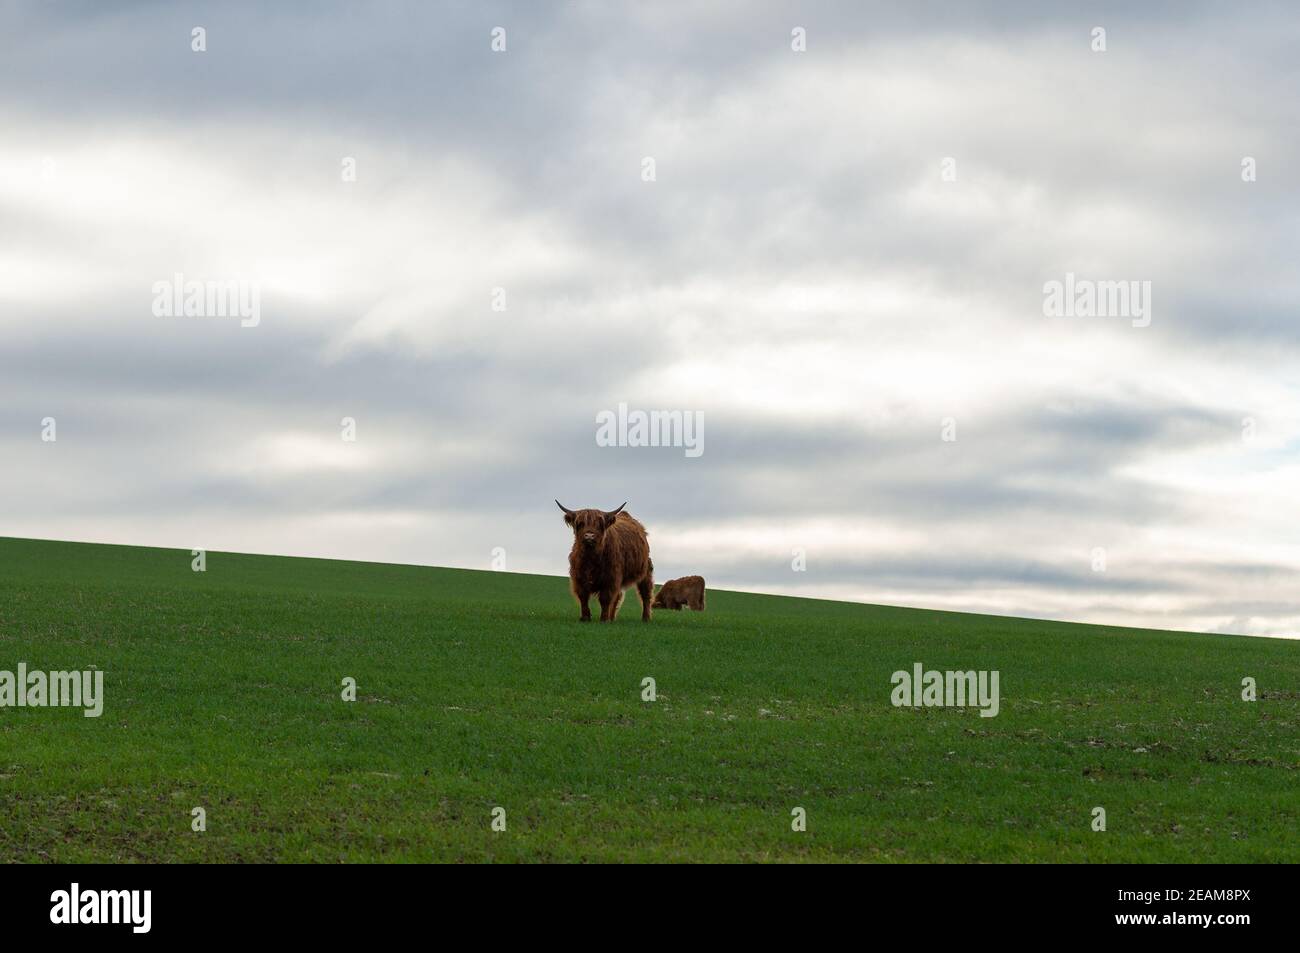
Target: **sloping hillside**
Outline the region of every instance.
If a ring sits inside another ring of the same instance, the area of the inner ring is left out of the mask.
[[[646,626],[629,610],[615,626],[580,625],[564,578],[209,552],[205,573],[192,572],[190,552],[0,538],[0,671],[104,670],[103,715],[94,719],[70,708],[0,707],[0,861],[421,860],[1300,861],[1300,645],[1274,640],[1107,628],[710,591],[707,614],[661,612]],[[1000,698],[996,718],[971,707],[894,707],[891,674],[920,662],[925,669],[998,671]],[[1246,676],[1257,679],[1258,701],[1240,699]],[[1106,809],[1106,831],[1092,831],[1093,808]],[[195,807],[206,811],[206,832],[191,830]],[[806,831],[792,831],[793,809],[806,810]],[[342,700],[345,678],[356,679],[356,701]],[[645,678],[655,679],[656,701],[642,700]],[[504,809],[505,831],[491,829],[497,807]]]

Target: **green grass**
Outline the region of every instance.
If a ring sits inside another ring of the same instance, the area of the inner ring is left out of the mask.
[[[1122,629],[712,591],[707,614],[663,612],[643,626],[633,592],[615,626],[581,625],[563,578],[334,561],[209,553],[206,574],[191,572],[189,551],[0,539],[0,669],[104,669],[106,705],[98,720],[71,709],[0,708],[0,861],[963,861],[1300,861],[1300,644],[1276,640]],[[918,661],[931,669],[995,669],[1001,672],[1001,714],[990,719],[971,709],[893,708],[890,675]],[[1242,702],[1239,682],[1248,674],[1258,681],[1260,700]],[[340,700],[344,676],[358,680],[357,702]],[[1091,831],[1092,807],[1106,808],[1108,831]],[[207,810],[207,832],[190,831],[194,806]],[[790,830],[795,805],[807,809],[807,832]],[[657,679],[658,701],[640,700],[645,676]],[[494,806],[506,808],[507,831],[489,829]]]

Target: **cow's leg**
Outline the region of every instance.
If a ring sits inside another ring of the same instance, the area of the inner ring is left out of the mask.
[[[653,600],[653,585],[652,578],[647,576],[637,584],[638,593],[642,606],[642,621],[650,621],[651,617],[651,604]]]
[[[581,610],[580,621],[585,622],[590,622],[592,617],[589,605],[590,592],[577,592],[575,595],[579,602]]]
[[[613,600],[612,594],[607,591],[603,591],[599,593],[599,600],[601,608],[600,622],[608,622],[613,621],[611,611]]]
[[[623,590],[619,590],[616,595],[614,602],[611,608],[611,621],[616,620],[618,613],[621,608],[625,594]]]

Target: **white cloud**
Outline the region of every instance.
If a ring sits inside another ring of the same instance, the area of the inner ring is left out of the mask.
[[[242,53],[219,42],[203,64],[165,50],[126,13],[109,25],[118,45],[94,45],[71,23],[0,66],[0,140],[0,349],[12,370],[0,384],[11,418],[0,431],[11,500],[42,492],[46,513],[0,508],[5,533],[222,548],[481,565],[491,542],[509,546],[512,569],[563,572],[564,537],[545,506],[557,495],[576,506],[638,494],[630,508],[650,522],[659,562],[705,572],[714,584],[981,611],[1273,635],[1296,630],[1300,549],[1282,528],[1300,463],[1300,387],[1294,379],[1294,184],[1276,172],[1295,164],[1300,140],[1256,94],[1295,83],[1287,67],[1256,54],[1296,32],[1293,21],[1240,23],[1225,14],[1133,19],[1104,58],[1089,53],[1077,23],[1027,7],[1019,24],[992,29],[970,10],[951,24],[908,23],[902,14],[810,24],[810,52],[791,55],[782,11],[565,11],[559,24],[520,18],[508,62],[467,52],[439,19],[439,56],[387,28],[315,29],[290,82],[269,51],[300,35],[294,15],[265,18],[235,4],[217,34],[244,30]],[[704,411],[709,438],[703,459],[594,448],[594,412],[618,404]],[[150,315],[151,285],[175,274],[260,283],[263,319],[256,330]],[[1118,319],[1044,319],[1041,284],[1064,274],[1152,281],[1156,314],[1149,329]],[[40,446],[33,420],[59,414],[59,446]],[[1090,579],[1083,567],[1095,545],[1111,554],[1106,580]],[[1238,181],[1241,154],[1261,155],[1261,182]],[[809,573],[787,572],[793,546],[810,549]],[[111,49],[123,66],[112,85],[96,81]],[[358,416],[359,442],[339,441],[338,419]],[[658,159],[658,181],[639,180],[643,155]],[[940,441],[941,420],[956,417],[958,442]],[[342,157],[357,158],[357,182],[340,180]],[[957,159],[957,181],[940,179],[943,157]],[[1241,441],[1242,418],[1257,420],[1254,442]],[[495,287],[506,289],[507,311],[490,309]],[[163,469],[180,432],[186,455]],[[1193,63],[1209,45],[1216,69]],[[401,32],[420,37],[423,12]]]

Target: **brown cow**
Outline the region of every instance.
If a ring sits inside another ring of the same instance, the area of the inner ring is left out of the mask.
[[[642,621],[650,621],[653,589],[653,569],[646,530],[642,524],[623,510],[626,503],[610,513],[597,509],[571,510],[556,502],[565,514],[564,521],[574,530],[574,542],[569,556],[571,589],[581,608],[580,621],[592,621],[588,601],[591,595],[597,595],[601,608],[600,622],[614,621],[621,606],[625,589],[636,585],[642,605]]]
[[[701,576],[693,575],[670,580],[662,585],[652,604],[654,608],[662,608],[680,611],[684,605],[695,611],[705,611],[705,580]]]

